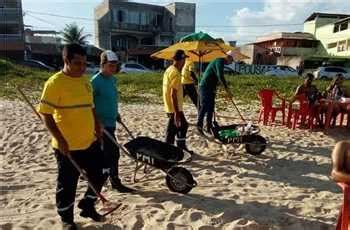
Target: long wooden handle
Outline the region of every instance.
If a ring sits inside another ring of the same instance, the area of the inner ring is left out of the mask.
[[[88,186],[92,189],[96,196],[100,198],[100,200],[104,203],[109,201],[102,195],[102,194],[97,191],[95,187],[90,181],[87,175],[86,174],[73,158],[72,158],[70,154],[68,154],[68,157],[71,162],[73,165],[83,177],[88,183]],[[20,88],[21,87],[17,87],[17,89],[23,98],[40,120],[41,121],[43,122],[42,118],[35,108],[24,93]]]

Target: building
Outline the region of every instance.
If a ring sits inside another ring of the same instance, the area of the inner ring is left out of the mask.
[[[25,35],[25,59],[33,59],[40,60],[48,64],[57,66],[61,65],[61,54],[62,40],[59,35],[61,34],[55,31],[43,30],[37,30],[25,29],[24,33]]]
[[[249,44],[246,44],[242,46],[239,47],[239,51],[243,54],[251,58],[247,59],[244,59],[243,62],[247,64],[262,65],[275,65],[277,62],[277,56],[270,50],[266,48],[260,46],[253,43]]]
[[[23,30],[24,32],[22,9],[22,5],[21,0],[0,0],[0,56],[8,58],[12,58],[18,60],[22,60],[24,55],[24,37]]]
[[[296,68],[303,62],[305,57],[314,54],[317,48],[319,41],[315,39],[313,35],[309,33],[297,32],[292,33],[288,32],[278,32],[280,33],[275,33],[258,37],[254,43],[253,55],[250,57],[253,57],[253,64],[269,64],[286,65],[291,67]],[[257,50],[262,50],[258,53]],[[244,54],[249,55],[241,51]]]
[[[350,14],[338,14],[318,13],[314,13],[306,19],[304,23],[304,32],[306,32],[314,35],[315,38],[320,41],[318,49],[317,54],[322,55],[328,55],[337,56],[350,57]]]
[[[121,57],[123,61],[134,60],[148,66],[153,65],[149,55],[164,47],[171,45],[182,37],[195,31],[195,14],[196,6],[192,3],[183,3],[177,2],[164,6],[144,4],[122,0],[104,0],[100,5],[95,8],[95,44],[101,48],[115,50]]]

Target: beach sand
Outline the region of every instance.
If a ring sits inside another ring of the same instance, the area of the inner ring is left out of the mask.
[[[244,149],[236,150],[231,146],[224,146],[198,136],[193,125],[188,130],[188,147],[197,153],[192,162],[184,166],[192,173],[198,184],[187,196],[170,192],[165,184],[165,175],[158,169],[144,176],[140,173],[141,182],[133,184],[132,179],[135,162],[122,153],[120,163],[120,176],[125,184],[138,190],[136,194],[120,194],[112,190],[109,184],[104,187],[103,192],[108,199],[122,203],[122,207],[108,217],[107,223],[98,224],[80,217],[78,207],[75,210],[76,221],[81,229],[198,229],[202,230],[217,229],[291,229],[299,230],[306,229],[333,229],[337,218],[342,197],[340,190],[328,176],[330,172],[330,152],[337,141],[350,138],[350,131],[345,129],[332,129],[328,135],[321,132],[312,132],[298,129],[294,131],[281,126],[261,126],[261,135],[269,139],[270,144],[261,156],[252,156],[247,154]],[[27,105],[21,102],[1,100],[0,105],[0,185],[1,189],[0,204],[0,229],[60,229],[60,222],[55,208],[56,164],[49,141],[49,134]],[[167,119],[161,105],[121,105],[120,109],[123,119],[135,136],[142,135],[162,140],[164,135]],[[257,108],[252,106],[239,105],[245,117],[252,119],[257,117]],[[191,105],[186,105],[186,114],[190,123],[195,125],[195,111]],[[86,182],[80,180],[78,189],[77,200],[81,198],[86,188]],[[117,132],[120,140],[125,144],[128,140],[127,133],[119,127]],[[232,108],[228,108],[228,112],[220,112],[221,116],[238,117]],[[233,119],[219,119],[220,123],[232,123]]]

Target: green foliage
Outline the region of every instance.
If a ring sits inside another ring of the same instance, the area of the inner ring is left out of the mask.
[[[226,76],[235,99],[239,100],[242,103],[249,103],[258,100],[257,95],[258,91],[264,88],[269,88],[277,90],[283,96],[290,98],[298,85],[304,81],[299,77],[290,77],[286,78],[270,77],[255,75],[240,75],[238,76]],[[17,93],[15,86],[19,86],[23,88],[33,96],[31,97],[38,99],[44,83],[53,73],[24,67],[5,60],[0,60],[0,97],[5,98],[12,99],[16,97]],[[118,74],[118,89],[120,93],[121,102],[126,103],[153,103],[162,104],[162,73],[156,72],[157,73],[133,74]],[[325,90],[330,81],[317,81],[313,82],[317,87],[321,91]],[[224,97],[223,91],[219,90],[217,98],[219,99]],[[350,89],[350,81],[348,80],[344,83],[348,90]]]
[[[79,28],[77,24],[75,23],[71,23],[73,24],[67,24],[63,31],[61,32],[64,42],[69,44],[72,43],[76,43],[82,45],[88,44],[87,43],[87,38],[92,35],[88,34],[84,34],[84,28]]]

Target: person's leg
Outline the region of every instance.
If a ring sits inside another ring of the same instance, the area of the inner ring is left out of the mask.
[[[181,113],[181,126],[177,128],[176,141],[176,143],[178,147],[183,149],[188,150],[186,143],[186,136],[188,128],[188,124],[184,115],[184,113]]]
[[[188,95],[187,88],[186,86],[188,85],[184,84],[182,85],[183,89],[183,98],[187,97],[185,96]]]
[[[199,91],[200,93],[200,103],[201,105],[199,111],[197,125],[199,130],[201,130],[203,129],[203,125],[205,114],[207,113],[208,109],[208,101],[207,96],[205,92],[201,87]]]
[[[104,163],[104,167],[103,172],[108,171],[109,179],[110,183],[111,181],[112,188],[117,190],[120,192],[132,192],[133,190],[123,185],[119,177],[118,167],[119,163],[120,154],[118,146],[105,134],[103,136],[103,141]],[[105,127],[104,129],[108,132],[113,139],[116,140],[115,135],[115,127]]]
[[[133,190],[123,185],[119,177],[118,167],[119,163],[120,153],[118,146],[106,135],[104,133],[103,139],[104,149],[104,163],[105,161],[103,172],[108,168],[109,170],[109,179],[111,183],[113,189],[115,189],[120,192],[126,193],[128,192],[132,192]],[[108,132],[113,139],[116,140],[115,135],[115,127],[105,127],[104,129]]]
[[[166,133],[165,142],[173,145],[175,141],[175,137],[177,132],[177,129],[175,125],[174,117],[174,113],[170,113],[166,115],[169,117],[167,127],[166,129]]]
[[[207,129],[208,133],[211,133],[212,126],[213,120],[212,122],[213,118],[213,115],[215,107],[215,93],[211,94],[209,94],[208,104],[207,121]]]
[[[106,174],[103,174],[104,162],[103,152],[102,152],[100,147],[100,143],[94,142],[88,149],[84,150],[77,162],[81,168],[85,170],[87,174],[90,183],[93,185],[97,192],[100,192],[107,178]],[[90,187],[88,187],[83,199],[79,202],[78,207],[83,211],[79,214],[84,217],[88,217],[96,221],[103,221],[104,217],[98,214],[94,206],[96,201],[98,197]]]
[[[198,111],[199,105],[198,96],[197,91],[194,84],[189,84],[185,85],[187,89],[186,92],[187,90],[187,96],[188,94],[192,102],[195,106],[197,109]]]
[[[58,214],[60,215],[62,222],[69,223],[74,223],[74,206],[77,184],[79,176],[79,172],[75,168],[67,157],[62,154],[57,150],[54,150],[54,154],[56,158],[57,162],[58,170],[57,182],[56,193],[56,203]],[[72,152],[72,157],[77,152]]]

